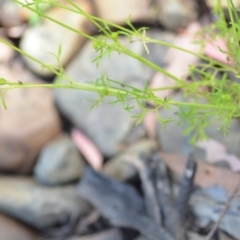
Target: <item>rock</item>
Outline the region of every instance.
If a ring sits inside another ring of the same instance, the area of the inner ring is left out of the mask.
[[[81,216],[88,213],[91,208],[87,202],[76,195],[76,189],[75,185],[71,185],[55,187],[42,186],[31,178],[21,177],[14,177],[0,176],[0,211],[10,215],[39,229],[44,230],[56,226],[60,226],[67,225],[74,217]]]
[[[121,153],[120,153],[115,157],[109,160],[104,166],[103,171],[107,176],[115,178],[119,180],[124,181],[128,180],[134,177],[137,173],[137,172],[136,168],[131,165],[132,164],[126,162],[127,159],[131,160],[134,156],[140,157],[140,154],[143,153],[147,155],[147,156],[151,154],[152,150],[156,149],[157,145],[155,141],[146,139],[135,143],[125,151]]]
[[[14,1],[8,0],[2,0],[0,3],[0,24],[4,27],[11,27],[15,26],[20,25],[23,23],[23,18],[22,20],[20,12],[20,8]]]
[[[60,64],[64,66],[66,65],[83,43],[84,39],[81,35],[71,31],[51,21],[44,19],[42,23],[36,27],[30,28],[26,31],[20,43],[21,49],[45,64],[50,65],[54,68],[59,65],[57,60],[51,53],[57,55],[60,45],[62,49],[60,60]],[[87,28],[87,22],[86,18],[79,14],[74,13],[61,8],[54,8],[50,9],[47,15],[55,20],[60,22],[64,24],[81,32],[89,32],[89,25]],[[53,75],[51,71],[47,69],[42,70],[42,66],[28,58],[23,56],[29,68],[40,75],[46,76]],[[74,3],[87,13],[91,13],[91,6],[89,1],[83,0],[78,0],[74,2]]]
[[[188,239],[191,240],[204,240],[207,238],[203,235],[201,235],[197,233],[193,232],[188,232]],[[220,238],[218,239],[224,240],[226,239],[222,239]]]
[[[229,235],[224,233],[223,231],[219,231],[219,239],[222,240],[233,240],[235,239],[229,236]],[[193,240],[195,240],[194,238]]]
[[[0,224],[1,240],[27,240],[40,239],[40,238],[39,234],[38,234],[31,229],[25,225],[5,215],[1,214],[0,215]]]
[[[54,105],[51,91],[47,89],[39,89],[41,88],[29,89],[23,88],[21,89],[15,89],[10,91],[5,94],[5,99],[7,107],[7,111],[1,104],[0,109],[0,171],[5,171],[22,173],[26,173],[32,171],[37,155],[42,147],[49,141],[53,139],[60,132],[61,126],[59,117]],[[15,81],[20,80],[33,83],[40,83],[40,81],[26,71],[14,65],[11,69],[1,66],[0,69],[0,75],[4,78]]]
[[[220,213],[221,213],[226,203],[226,201],[220,201],[219,203],[219,197],[215,197],[214,193],[210,196],[205,190],[201,190],[197,191],[191,196],[190,203],[191,208],[195,216],[201,220],[202,218],[205,222],[207,218],[210,221],[214,222],[218,221]],[[240,223],[239,215],[240,213],[239,208],[240,210],[240,203],[239,198],[234,198],[231,203],[229,208],[224,215],[224,216],[219,226],[219,228],[223,230],[234,238],[239,239],[240,233],[239,225]],[[215,191],[216,193],[216,188],[211,190],[211,192]]]
[[[201,235],[197,233],[193,232],[188,232],[188,240],[205,240],[206,238],[206,236],[205,235]],[[229,236],[222,231],[218,229],[217,232],[218,234],[217,235],[219,240],[235,240]]]
[[[95,0],[95,3],[99,17],[111,22],[118,24],[123,24],[129,16],[131,16],[130,18],[132,22],[141,21],[142,23],[145,19],[145,21],[149,19],[148,9],[151,2],[151,0],[130,0],[132,1],[124,0],[107,0],[103,1],[99,0]]]
[[[49,185],[69,183],[70,182],[79,179],[82,173],[84,166],[84,161],[80,155],[75,145],[71,139],[66,135],[62,135],[53,141],[48,143],[41,151],[38,161],[34,169],[34,175],[37,180],[43,184]]]
[[[192,22],[197,19],[198,15],[197,9],[196,2],[191,0],[167,0],[169,1],[162,0],[158,0],[159,13],[158,18],[160,22],[167,30],[176,31],[180,29],[180,28],[184,28],[186,27]]]
[[[109,229],[111,230],[106,230],[99,233],[88,235],[86,236],[72,237],[66,240],[125,240],[122,237],[121,232],[117,229]]]
[[[113,98],[109,98],[102,103],[99,104],[97,108],[90,110],[92,102],[88,100],[96,100],[100,97],[98,94],[91,92],[76,91],[63,89],[56,90],[56,101],[61,111],[81,130],[93,141],[104,155],[111,156],[119,151],[119,144],[123,143],[129,132],[134,126],[136,121],[132,119],[130,113],[123,109],[122,105],[118,104],[113,107],[109,106],[109,101],[115,100]],[[119,80],[120,82],[129,83],[139,87],[139,88],[143,87],[144,81],[151,77],[153,71],[149,70],[148,68],[128,57],[121,54],[115,53],[111,53],[111,60],[107,57],[101,60],[101,64],[99,68],[95,70],[95,66],[91,62],[96,56],[92,48],[92,44],[88,43],[69,66],[66,71],[71,78],[78,82],[83,82],[97,79],[103,71],[108,73],[109,78]],[[142,44],[140,42],[136,42],[130,47],[138,53],[140,53],[144,51]],[[124,38],[124,43],[130,45],[127,38]],[[139,107],[136,107],[135,113],[140,112]],[[80,110],[76,112],[76,105]]]
[[[91,139],[105,156],[110,157],[117,153],[120,149],[120,145],[126,143],[129,132],[135,128],[136,119],[132,119],[131,115],[140,113],[141,109],[137,106],[135,102],[129,102],[130,106],[134,106],[130,113],[125,110],[120,102],[113,107],[109,105],[109,102],[117,98],[108,97],[95,108],[90,110],[93,103],[91,101],[99,99],[99,94],[92,92],[86,92],[74,90],[58,89],[56,92],[56,101],[61,111],[65,115],[82,131]],[[154,71],[141,63],[125,55],[114,52],[111,53],[111,57],[105,56],[101,61],[98,69],[93,66],[92,61],[97,56],[92,48],[92,44],[88,42],[83,49],[68,66],[66,70],[67,75],[77,82],[84,83],[96,80],[104,73],[107,73],[109,78],[141,89],[144,87],[144,83],[149,81],[154,72]],[[137,41],[131,44],[128,38],[124,37],[120,39],[123,44],[126,47],[140,55],[144,55],[146,51],[142,43],[142,42]],[[162,35],[166,36],[160,31],[157,39],[161,39]],[[161,46],[155,45],[155,51],[162,48]],[[164,47],[162,53],[168,48]],[[76,106],[78,107],[79,111],[76,111]]]

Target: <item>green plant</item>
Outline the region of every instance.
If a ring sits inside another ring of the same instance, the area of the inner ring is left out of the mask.
[[[21,54],[40,64],[43,69],[48,69],[58,77],[54,84],[30,84],[17,81],[12,83],[6,79],[0,78],[0,86],[2,103],[6,107],[4,99],[4,94],[8,91],[15,88],[31,88],[35,87],[56,88],[67,88],[99,92],[99,99],[94,103],[94,107],[107,96],[115,96],[115,100],[110,104],[122,103],[124,108],[129,111],[135,106],[128,104],[129,100],[135,100],[137,104],[141,107],[142,111],[139,116],[133,116],[138,118],[137,123],[140,123],[148,111],[155,111],[158,116],[159,121],[164,124],[172,120],[170,119],[163,119],[159,114],[159,108],[169,108],[172,106],[178,106],[180,121],[188,121],[188,128],[185,133],[192,134],[193,141],[206,137],[204,129],[212,123],[221,122],[221,128],[226,132],[232,118],[240,116],[240,96],[240,84],[229,80],[226,73],[231,72],[237,76],[240,76],[240,52],[238,35],[240,26],[240,20],[236,9],[233,4],[232,0],[227,0],[230,23],[226,22],[219,0],[216,2],[214,11],[219,19],[207,29],[208,36],[215,37],[220,37],[226,41],[229,49],[226,53],[226,57],[230,57],[232,65],[218,62],[199,53],[192,52],[165,42],[160,41],[151,38],[146,35],[146,28],[136,29],[131,23],[130,18],[126,19],[127,28],[118,25],[86,13],[75,4],[72,0],[68,0],[69,7],[62,5],[59,1],[49,0],[36,0],[30,3],[17,0],[13,0],[18,4],[38,14],[39,17],[43,17],[88,39],[93,42],[93,46],[98,55],[93,61],[97,67],[104,55],[110,55],[114,51],[127,55],[143,63],[149,67],[168,76],[176,82],[175,86],[155,89],[151,89],[146,85],[142,90],[128,85],[119,83],[116,79],[109,79],[105,73],[91,84],[84,84],[75,82],[74,79],[69,78],[60,64],[57,68],[43,63],[1,38],[0,41],[6,44]],[[128,36],[130,41],[140,40],[149,54],[147,43],[151,43],[160,44],[177,49],[197,56],[205,62],[195,66],[189,66],[189,72],[192,77],[191,82],[187,83],[182,79],[169,73],[165,70],[152,62],[143,57],[138,55],[129,49],[122,45],[118,38],[122,35]],[[99,36],[93,36],[80,32],[73,28],[48,16],[41,8],[41,4],[46,4],[64,9],[87,17],[99,30]],[[183,89],[186,95],[192,97],[193,102],[180,102],[169,99],[162,99],[155,96],[154,92],[167,89]],[[62,46],[60,46],[57,54],[54,55],[59,64]],[[146,108],[146,101],[151,101],[154,107],[151,109]],[[195,73],[201,76],[201,80],[196,80]],[[207,87],[208,91],[201,91],[201,87]],[[219,72],[223,73],[221,78],[217,77]],[[202,34],[203,38],[207,35]],[[211,70],[211,72],[205,70]]]

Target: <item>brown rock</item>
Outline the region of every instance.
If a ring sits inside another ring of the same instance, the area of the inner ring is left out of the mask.
[[[0,214],[0,228],[1,240],[31,240],[39,238],[39,235],[29,228],[23,224],[13,219],[2,214]]]
[[[51,53],[57,55],[59,47],[60,45],[62,47],[62,51],[60,59],[60,64],[64,66],[73,56],[79,49],[83,43],[85,39],[84,37],[49,20],[43,19],[43,23],[33,28],[29,28],[25,33],[20,43],[20,47],[27,53],[46,64],[56,67],[59,65],[57,60]],[[88,22],[86,18],[79,14],[71,12],[61,8],[53,8],[48,11],[47,15],[55,20],[68,26],[80,32],[90,32],[90,28],[87,25]],[[26,57],[24,57],[25,60],[30,69],[34,71],[40,75],[54,75],[50,70],[46,69],[42,72],[42,67],[37,63]],[[87,13],[91,13],[91,5],[89,1],[83,0],[78,0],[73,2]],[[68,7],[73,7],[68,4],[67,8]]]
[[[132,1],[126,0],[95,0],[95,5],[96,5],[99,16],[100,17],[104,19],[114,23],[121,24],[125,23],[126,19],[131,15],[131,21],[143,21],[149,19],[149,6],[151,2],[151,0],[130,0]]]
[[[0,171],[6,171],[24,173],[31,171],[35,162],[36,157],[43,145],[55,137],[60,131],[60,120],[56,110],[54,107],[52,95],[50,90],[37,88],[35,89],[25,89],[15,89],[6,93],[4,97],[7,105],[7,111],[1,104],[0,109]],[[5,67],[0,67],[0,76],[10,80],[16,81],[23,78],[25,82],[40,83],[38,80],[33,79],[33,76],[19,68],[18,70],[16,66],[11,69],[11,70]]]

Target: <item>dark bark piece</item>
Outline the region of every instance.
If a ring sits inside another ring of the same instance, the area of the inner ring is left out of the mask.
[[[164,178],[160,170],[159,165],[159,164],[161,160],[160,156],[158,153],[154,153],[152,160],[155,167],[154,168],[154,183],[156,190],[158,198],[158,201],[161,208],[164,227],[177,239],[175,240],[185,240],[186,238],[186,233],[185,229],[178,212],[176,207],[170,201],[168,197],[165,193],[163,187],[164,189]]]
[[[78,187],[78,194],[89,201],[90,203],[96,207],[99,212],[111,222],[114,226],[131,228],[136,230],[147,237],[151,240],[174,240],[174,238],[164,229],[148,218],[144,208],[144,201],[133,187],[102,175],[102,174],[96,172],[90,168],[86,168],[84,172],[83,176]]]
[[[176,206],[180,217],[182,222],[185,222],[187,217],[188,211],[189,210],[188,205],[189,199],[194,187],[194,179],[196,171],[197,165],[194,159],[194,155],[192,154],[190,154],[188,161],[185,168],[183,180],[182,180],[178,197],[176,202]]]
[[[84,171],[84,175],[83,176],[78,187],[79,193],[85,197],[83,198],[91,198],[91,202],[93,201],[97,203],[95,204],[102,205],[102,199],[106,201],[103,203],[108,203],[121,210],[121,209],[125,210],[126,205],[130,209],[145,214],[144,202],[139,193],[131,186],[127,184],[120,182],[117,180],[108,177],[100,173],[95,171],[91,167],[86,167]],[[83,188],[89,191],[93,189],[95,190],[94,195],[98,196],[99,193],[103,194],[99,196],[99,199],[94,199],[93,196],[87,196],[87,193],[82,190]]]
[[[146,155],[145,154],[141,154],[140,159],[135,159],[130,162],[138,170],[139,176],[141,180],[142,187],[144,198],[146,209],[147,214],[156,224],[160,225],[161,221],[160,215],[160,210],[156,195],[156,193],[155,189],[153,185],[152,176],[153,169],[151,167],[148,167],[146,163],[148,159]]]

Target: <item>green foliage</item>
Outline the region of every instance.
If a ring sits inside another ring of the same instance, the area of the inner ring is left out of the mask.
[[[126,21],[127,27],[123,27],[89,14],[80,9],[73,1],[67,0],[68,6],[60,4],[60,1],[48,0],[36,0],[32,2],[23,2],[19,0],[14,0],[17,4],[28,9],[37,14],[40,18],[45,18],[86,38],[92,41],[93,46],[98,56],[92,61],[98,67],[103,57],[106,56],[110,57],[112,52],[116,52],[127,55],[143,63],[149,67],[171,78],[176,82],[175,86],[155,89],[151,89],[146,85],[142,90],[129,85],[118,82],[117,79],[109,79],[106,73],[102,74],[98,79],[89,84],[78,83],[67,76],[60,62],[61,53],[64,46],[59,46],[57,54],[51,53],[55,58],[58,64],[57,67],[45,64],[7,42],[0,38],[0,41],[11,47],[15,50],[41,65],[43,69],[48,69],[58,77],[54,84],[34,84],[15,82],[8,82],[7,80],[0,78],[0,86],[2,103],[6,107],[4,99],[4,93],[9,90],[16,88],[44,87],[49,88],[66,88],[93,91],[99,93],[99,99],[93,102],[94,108],[108,96],[115,97],[110,103],[110,105],[121,103],[124,109],[131,112],[137,104],[143,111],[138,115],[133,115],[138,119],[137,124],[141,123],[148,111],[152,111],[156,112],[159,121],[164,125],[173,120],[171,119],[163,119],[159,114],[159,109],[163,107],[168,109],[174,106],[178,108],[179,123],[184,124],[186,127],[185,134],[191,135],[193,142],[206,137],[205,132],[205,128],[217,121],[221,122],[221,128],[226,132],[232,118],[240,115],[239,107],[240,101],[240,84],[229,80],[226,73],[231,72],[236,76],[240,75],[240,53],[238,32],[240,32],[240,20],[236,9],[233,4],[232,0],[227,0],[228,3],[229,23],[225,20],[225,16],[220,4],[220,0],[216,1],[214,12],[217,18],[216,22],[207,28],[201,33],[202,39],[208,41],[217,37],[224,39],[227,43],[229,51],[225,53],[231,64],[224,64],[216,61],[205,56],[200,52],[196,53],[180,47],[148,37],[146,33],[147,28],[143,28],[137,29],[132,25],[130,16]],[[134,41],[141,41],[147,53],[150,54],[146,43],[152,43],[159,44],[177,49],[196,56],[203,60],[198,66],[189,66],[189,74],[192,80],[187,83],[177,76],[172,75],[164,69],[145,58],[135,53],[120,43],[119,36],[127,36],[130,43]],[[85,16],[99,29],[99,36],[92,36],[71,27],[48,16],[40,5],[54,6]],[[182,89],[184,93],[191,101],[176,101],[173,99],[163,99],[159,98],[155,95],[155,91],[165,90],[170,89],[176,90]],[[146,102],[151,102],[152,108],[146,107]],[[218,73],[224,73],[220,78]]]

